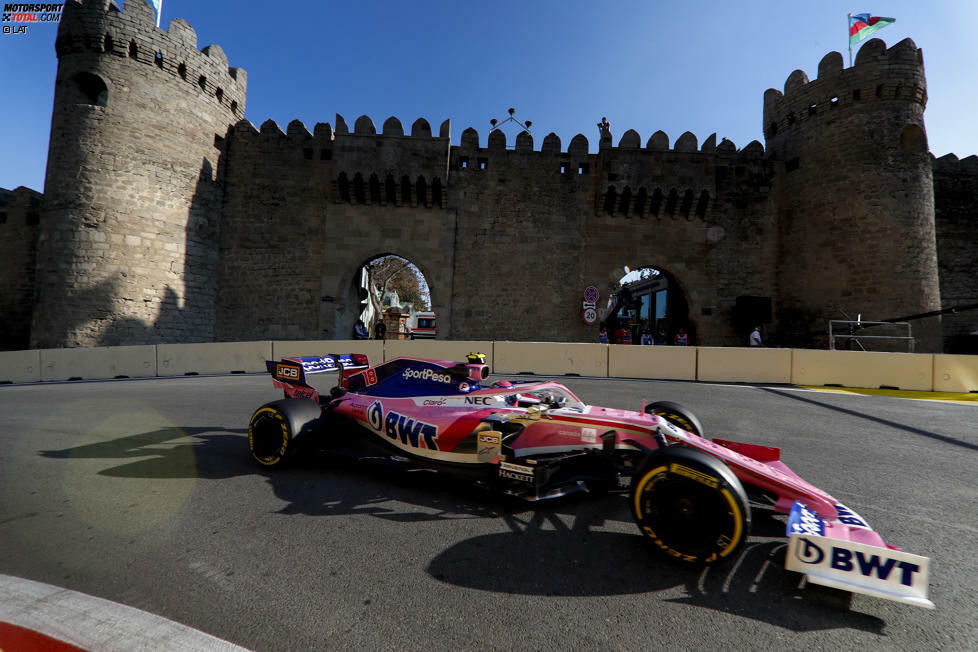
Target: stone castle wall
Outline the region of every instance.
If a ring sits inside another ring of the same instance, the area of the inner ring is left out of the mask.
[[[783,94],[773,89],[765,94],[764,123],[769,152],[785,165],[778,202],[780,252],[778,301],[783,329],[802,334],[814,326],[825,328],[828,319],[860,314],[867,320],[879,320],[937,310],[940,304],[934,224],[932,175],[923,120],[926,92],[922,54],[908,38],[889,49],[878,39],[867,42],[859,51],[854,67],[844,68],[841,54],[832,52],[820,62],[817,80],[810,82],[802,71],[795,71],[786,82]],[[940,350],[940,321],[935,319],[913,325],[920,350]]]
[[[978,157],[970,156],[959,161],[953,154],[935,160],[933,165],[936,233],[941,290],[941,307],[945,309],[978,304]],[[945,339],[945,351],[978,353],[978,310],[971,310],[942,316]]]
[[[769,203],[770,167],[762,158],[759,143],[738,152],[728,140],[719,150],[711,139],[700,149],[691,133],[682,135],[670,150],[667,136],[659,131],[643,148],[635,132],[626,132],[618,147],[603,146],[596,155],[588,154],[588,141],[578,134],[564,152],[555,134],[545,137],[540,151],[532,151],[532,140],[525,132],[517,137],[515,150],[507,149],[502,131],[491,132],[486,149],[478,149],[475,130],[467,130],[453,156],[453,192],[460,202],[457,259],[468,264],[455,275],[457,293],[453,324],[476,339],[596,341],[598,325],[585,325],[581,318],[584,287],[595,285],[605,298],[623,274],[622,268],[658,267],[682,290],[689,308],[689,326],[704,344],[737,341],[731,316],[736,296],[751,292],[771,296],[773,276],[763,268],[773,252],[765,240],[772,227]],[[757,183],[746,193],[740,183],[748,177]]]
[[[65,346],[174,341],[207,341],[212,340],[222,189],[216,175],[227,127],[244,114],[246,79],[244,71],[231,68],[218,45],[197,50],[194,30],[182,19],[173,20],[166,31],[156,28],[152,9],[142,0],[127,2],[125,13],[108,0],[68,1],[65,6],[56,41],[58,66],[38,258],[37,295],[31,338],[32,346]]]
[[[0,277],[3,281],[0,291],[0,350],[28,349],[34,295],[38,240],[40,228],[40,213],[42,194],[23,187],[11,190],[0,189]]]
[[[854,67],[845,70],[838,52],[825,56],[814,81],[795,70],[781,91],[764,94],[766,148],[756,141],[739,150],[731,141],[654,133],[644,144],[636,131],[601,139],[596,155],[582,134],[563,145],[554,133],[539,140],[524,131],[510,145],[502,131],[491,131],[485,148],[471,127],[453,147],[449,120],[435,130],[422,118],[406,130],[397,118],[386,119],[379,132],[369,117],[308,127],[295,120],[284,131],[270,119],[258,129],[244,119],[246,76],[214,45],[198,51],[193,28],[178,18],[165,30],[154,28],[152,10],[141,0],[130,0],[123,12],[106,0],[68,0],[56,43],[59,63],[45,196],[37,230],[36,304],[25,306],[31,263],[8,262],[20,290],[7,290],[0,299],[33,314],[31,346],[103,345],[222,340],[348,338],[359,313],[358,268],[379,255],[396,254],[415,262],[428,282],[441,337],[461,339],[596,341],[597,327],[581,320],[583,289],[595,284],[605,301],[625,266],[662,269],[697,345],[744,345],[749,327],[734,310],[740,296],[770,297],[775,311],[768,332],[782,345],[813,344],[840,308],[873,319],[923,312],[974,296],[974,160],[933,162],[927,151],[923,119],[926,91],[921,52],[908,40],[889,49],[878,39],[864,44]],[[920,350],[941,350],[939,319],[914,324]],[[950,336],[976,329],[974,313],[947,321]]]

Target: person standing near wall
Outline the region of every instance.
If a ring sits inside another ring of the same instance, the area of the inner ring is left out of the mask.
[[[763,346],[762,339],[759,325],[750,333],[749,340],[749,345],[752,347],[759,347]]]
[[[674,338],[674,345],[679,346],[689,346],[689,337],[683,328],[679,328]]]

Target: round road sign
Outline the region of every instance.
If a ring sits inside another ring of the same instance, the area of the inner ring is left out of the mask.
[[[593,308],[589,308],[583,311],[583,317],[584,321],[588,324],[594,324],[597,320],[597,311]]]

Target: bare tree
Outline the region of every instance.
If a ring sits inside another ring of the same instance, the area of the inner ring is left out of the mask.
[[[429,310],[429,303],[421,287],[422,282],[417,269],[411,262],[397,256],[389,255],[372,260],[365,266],[368,272],[370,288],[369,297],[378,319],[383,311],[382,299],[387,292],[396,292],[400,300],[405,303],[412,303],[416,309]],[[372,328],[372,323],[367,326]]]

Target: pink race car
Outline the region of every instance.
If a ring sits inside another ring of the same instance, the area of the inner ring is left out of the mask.
[[[751,522],[750,499],[788,516],[786,568],[805,574],[810,582],[930,608],[935,606],[927,599],[929,560],[888,545],[856,513],[797,475],[779,459],[781,449],[702,437],[702,428],[696,417],[677,403],[658,402],[630,411],[587,405],[559,382],[487,382],[489,371],[482,354],[470,355],[466,363],[401,357],[370,367],[366,356],[356,354],[287,358],[266,363],[275,386],[283,390],[286,398],[259,407],[249,423],[249,443],[253,458],[265,467],[279,466],[297,450],[307,446],[364,457],[381,457],[389,462],[461,475],[488,487],[532,501],[555,498],[574,492],[627,492],[631,510],[640,530],[659,552],[690,565],[714,564],[734,557],[748,538]],[[324,397],[307,381],[310,374],[338,371],[339,383]]]

